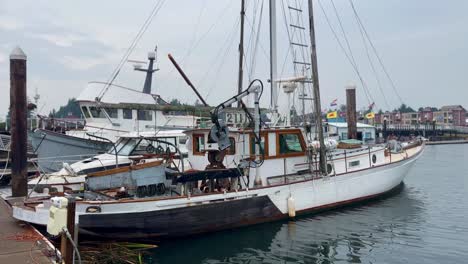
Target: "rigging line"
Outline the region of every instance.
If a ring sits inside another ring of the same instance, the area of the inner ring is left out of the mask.
[[[109,88],[120,72],[121,69],[125,63],[128,58],[131,54],[141,38],[148,28],[155,16],[159,11],[164,4],[165,0],[161,0],[156,3],[150,14],[140,29],[130,45],[124,54],[124,55],[118,65],[114,70],[109,80],[106,82],[107,84],[101,91],[98,97],[99,100],[103,97],[108,90]]]
[[[342,33],[347,47],[349,52],[350,57],[352,60],[356,68],[357,69],[358,69],[356,60],[355,60],[350,44],[340,16],[335,5],[333,0],[330,0],[330,1],[332,5]],[[369,95],[369,96],[372,101],[374,101],[369,89],[368,89],[367,85],[363,87]]]
[[[380,79],[377,72],[375,68],[375,66],[370,55],[368,45],[365,39],[365,37],[362,29],[358,21],[358,25],[360,32],[361,38],[363,42],[368,60],[372,70],[376,79],[377,84],[384,100],[385,104],[388,110],[390,108],[381,83]]]
[[[328,17],[322,4],[320,0],[318,0],[319,5],[323,13],[327,23],[332,33],[340,47],[343,52],[356,73],[357,74],[360,81],[364,88],[365,84],[365,83],[359,71],[355,65],[353,63],[346,51],[346,50],[341,42]],[[368,94],[367,93],[365,89],[364,91],[369,104],[371,103],[371,101]]]
[[[199,24],[200,26],[201,18],[202,16],[206,7],[206,0],[204,0],[201,8],[197,18],[197,23],[196,21],[195,25],[191,39],[189,43],[189,49],[188,47],[186,54],[182,57],[184,58],[188,55],[189,51],[193,48],[198,30]]]
[[[301,51],[302,57],[302,61],[306,62],[307,61],[308,61],[310,57],[310,52],[309,54],[310,49],[306,49],[302,48]],[[306,35],[306,31],[305,30],[301,30],[302,34],[300,34],[301,43],[309,45],[310,44],[308,39]],[[301,12],[300,16],[298,13],[298,22],[300,17],[301,25],[305,28],[304,14],[303,16]],[[296,0],[296,4],[302,11],[302,1],[300,1]],[[306,71],[307,67],[305,64],[302,68],[305,71],[301,74],[303,75],[306,75],[307,69]]]
[[[355,15],[367,38],[380,64],[394,91],[401,103],[403,103],[403,101],[397,90],[394,82],[390,76],[383,62],[383,61],[379,55],[364,25],[358,14],[356,9],[352,1],[353,0],[349,0],[351,6]]]
[[[291,46],[293,45],[288,45],[288,50],[287,50],[285,58],[282,64],[280,75],[277,76],[283,76],[286,64],[287,59],[288,60],[290,52],[292,47]],[[290,34],[289,29],[287,25],[287,21],[286,14],[284,6],[284,2],[282,1],[281,0],[282,6],[282,11],[285,23],[287,34],[288,35],[288,39],[290,39]],[[274,81],[276,80],[272,80],[270,81]]]
[[[221,49],[220,50],[219,55],[215,57],[215,62],[219,57],[219,56],[223,50],[224,50],[224,54],[222,56],[219,64],[217,68],[216,66],[217,72],[216,70],[215,76],[218,76],[227,60],[226,59],[227,56],[234,45],[228,45],[234,42],[234,39],[238,31],[236,30],[238,27],[240,23],[240,19],[239,17],[236,24],[235,24],[233,29],[230,35],[226,40],[225,45],[225,49]],[[216,84],[217,81],[216,78],[212,85],[208,88],[208,91],[206,95],[206,98],[208,98],[212,90]],[[212,68],[210,68],[206,73],[201,82],[200,83],[204,82]]]
[[[255,34],[255,30],[253,26],[250,29],[250,34],[249,36],[247,46],[246,44],[247,49],[243,49],[246,50],[245,53],[248,53],[249,50],[254,49],[252,48],[253,42],[253,35]],[[252,15],[253,13],[253,20],[252,24],[255,25],[256,23],[256,15],[258,7],[258,1],[254,1],[254,5]],[[245,17],[247,17],[247,14],[245,14]],[[246,56],[245,58],[247,58]],[[245,54],[244,55],[245,57]]]
[[[203,33],[195,42],[195,43],[191,48],[185,55],[185,56],[181,58],[179,64],[182,64],[192,53],[198,46],[201,42],[201,41],[207,37],[210,32],[214,29],[216,25],[218,25],[221,20],[225,17],[225,14],[235,1],[228,1],[227,5],[223,8],[219,15],[211,25],[209,26],[208,30]],[[172,68],[162,76],[160,74],[160,79],[164,79],[175,72],[175,68]]]
[[[262,0],[260,9],[259,20],[257,29],[256,33],[256,37],[253,43],[253,49],[251,59],[251,69],[249,73],[249,82],[251,82],[252,78],[252,76],[254,73],[255,68],[256,64],[256,56],[258,48],[259,43],[259,39],[262,21],[263,15],[263,7],[264,1]]]
[[[235,1],[229,1],[228,6],[227,4],[223,10],[222,10],[220,14],[216,19],[216,21],[212,23],[206,32],[197,40],[195,45],[193,45],[193,48],[188,52],[187,56],[182,58],[181,63],[189,56],[190,56],[193,51],[201,42],[215,27],[224,17],[225,13],[231,6]]]

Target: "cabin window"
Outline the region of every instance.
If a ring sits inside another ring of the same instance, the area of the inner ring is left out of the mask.
[[[89,111],[90,111],[92,117],[95,118],[105,118],[105,114],[104,113],[102,110],[95,107],[89,107]]]
[[[138,112],[137,116],[138,120],[151,121],[152,119],[152,111],[146,110],[138,110]]]
[[[347,132],[343,132],[341,135],[341,140],[347,140],[348,138],[348,133]]]
[[[132,115],[133,111],[132,109],[123,109],[123,118],[126,119],[133,119]]]
[[[179,137],[178,142],[181,146],[182,145],[186,144],[187,140],[187,137]]]
[[[205,147],[205,138],[203,134],[194,134],[193,137],[193,154],[196,155],[204,155]]]
[[[352,161],[348,163],[349,167],[355,167],[360,165],[360,161],[358,160],[354,161]]]
[[[86,106],[82,106],[81,109],[83,114],[85,118],[89,118],[91,117],[89,113],[88,108]]]
[[[301,143],[300,136],[298,133],[282,133],[278,135],[279,137],[279,154],[302,153],[304,151]]]
[[[235,155],[236,153],[236,143],[234,138],[233,137],[229,137],[230,145],[230,146],[227,150],[227,154],[230,155]]]
[[[261,140],[260,144],[261,148],[259,152],[260,154],[261,156],[262,154],[262,150],[266,157],[268,154],[268,144],[266,144],[266,135],[261,135]],[[250,149],[251,155],[255,155],[255,148],[259,146],[256,144],[255,143],[255,136],[252,134],[250,137]]]
[[[105,108],[105,110],[109,116],[111,118],[116,119],[118,118],[118,114],[117,109],[111,108]]]

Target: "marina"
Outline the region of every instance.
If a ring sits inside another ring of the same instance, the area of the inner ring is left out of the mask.
[[[217,19],[206,15],[208,4],[190,3],[200,11],[189,48],[166,44],[170,38],[185,39],[188,28],[178,29],[174,36],[155,34],[153,27],[166,33],[174,24],[158,21],[177,6],[157,0],[143,24],[130,23],[127,28],[139,28],[127,48],[108,50],[108,60],[98,62],[86,70],[67,54],[62,61],[64,71],[87,72],[87,78],[103,79],[102,69],[115,66],[108,79],[88,82],[56,112],[55,104],[40,96],[36,86],[34,96],[29,95],[32,78],[50,73],[36,68],[36,57],[31,60],[21,46],[13,46],[7,60],[0,52],[0,62],[9,61],[9,103],[7,118],[0,125],[0,260],[22,263],[266,263],[357,263],[460,262],[466,255],[461,245],[449,246],[449,241],[462,242],[467,229],[460,221],[467,204],[456,199],[465,199],[467,191],[463,191],[468,137],[468,113],[462,104],[413,108],[405,102],[432,102],[425,93],[413,97],[406,84],[397,86],[375,44],[387,38],[372,39],[353,0],[337,7],[333,0],[326,4],[319,0],[239,1],[234,21],[227,19],[235,10],[228,4]],[[353,54],[346,28],[352,24],[341,22],[345,10],[357,27],[366,56]],[[234,25],[225,43],[201,41],[228,24]],[[205,54],[213,45],[221,47],[224,54],[214,56],[221,64],[204,64],[213,54]],[[321,43],[327,26],[338,47]],[[441,202],[429,199],[439,186],[447,188]],[[348,62],[349,72],[328,68],[343,59]],[[345,58],[320,57],[339,47]],[[211,24],[200,37],[197,33],[205,15]],[[180,23],[188,22],[189,9],[180,10]],[[444,234],[439,234],[430,225],[443,225]],[[357,59],[367,59],[366,75]],[[334,91],[330,84],[340,79],[340,89]],[[193,65],[193,51],[197,52],[198,67]],[[71,44],[58,42],[57,46],[80,48]],[[238,50],[231,55],[228,48],[237,44]],[[221,75],[224,61],[231,69]],[[335,26],[326,10],[334,12]],[[223,5],[217,2],[208,5],[213,8]],[[176,254],[182,244],[185,254]],[[455,203],[445,210],[443,203]],[[445,219],[434,216],[443,211]],[[96,69],[100,74],[93,75],[89,69]],[[72,43],[85,40],[72,37]],[[148,51],[142,61],[141,57],[143,49]],[[207,78],[214,84],[206,88]],[[341,75],[356,81],[344,81]],[[124,68],[132,63],[132,71]],[[50,107],[49,115],[42,110]],[[200,80],[202,70],[208,70]],[[50,36],[41,39],[51,42]]]

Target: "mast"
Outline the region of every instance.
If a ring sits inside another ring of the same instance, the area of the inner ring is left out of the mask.
[[[326,149],[324,139],[322,124],[321,111],[320,92],[319,87],[318,68],[317,61],[316,44],[314,23],[313,8],[313,4],[312,0],[308,0],[309,22],[310,33],[311,49],[311,60],[312,78],[314,94],[314,110],[316,114],[316,129],[318,130],[320,147],[319,152],[320,154],[319,159],[320,157],[319,164],[320,172],[326,173]]]
[[[276,38],[276,0],[269,0],[269,22],[270,28],[269,26],[270,34],[270,74],[271,96],[271,102],[270,102],[272,110],[275,112],[277,111],[277,102],[278,92],[276,88],[277,71],[277,67]]]
[[[242,91],[243,77],[243,66],[244,46],[243,44],[244,40],[244,29],[245,9],[245,0],[241,0],[241,11],[240,13],[241,17],[240,24],[241,22],[240,33],[239,54],[239,64],[238,83],[238,93],[239,95]],[[238,105],[239,109],[241,107],[241,103],[239,102],[238,101]]]

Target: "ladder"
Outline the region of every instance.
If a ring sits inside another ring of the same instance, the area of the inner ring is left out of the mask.
[[[307,73],[311,65],[310,60],[311,59],[309,51],[310,47],[309,47],[305,23],[304,14],[302,7],[303,0],[286,0],[289,17],[289,35],[290,47],[292,55],[294,71],[294,76],[310,76]],[[311,79],[308,78],[300,83],[302,89],[299,89],[298,99],[302,101],[302,114],[305,119],[305,100],[312,100],[312,98],[306,94],[305,86],[311,84]]]
[[[291,51],[292,53],[294,69],[294,76],[304,76],[311,64],[308,49],[309,51],[309,46],[307,40],[306,28],[304,24],[303,11],[301,5],[302,1],[294,0],[288,0],[287,5],[289,16],[289,38]]]

